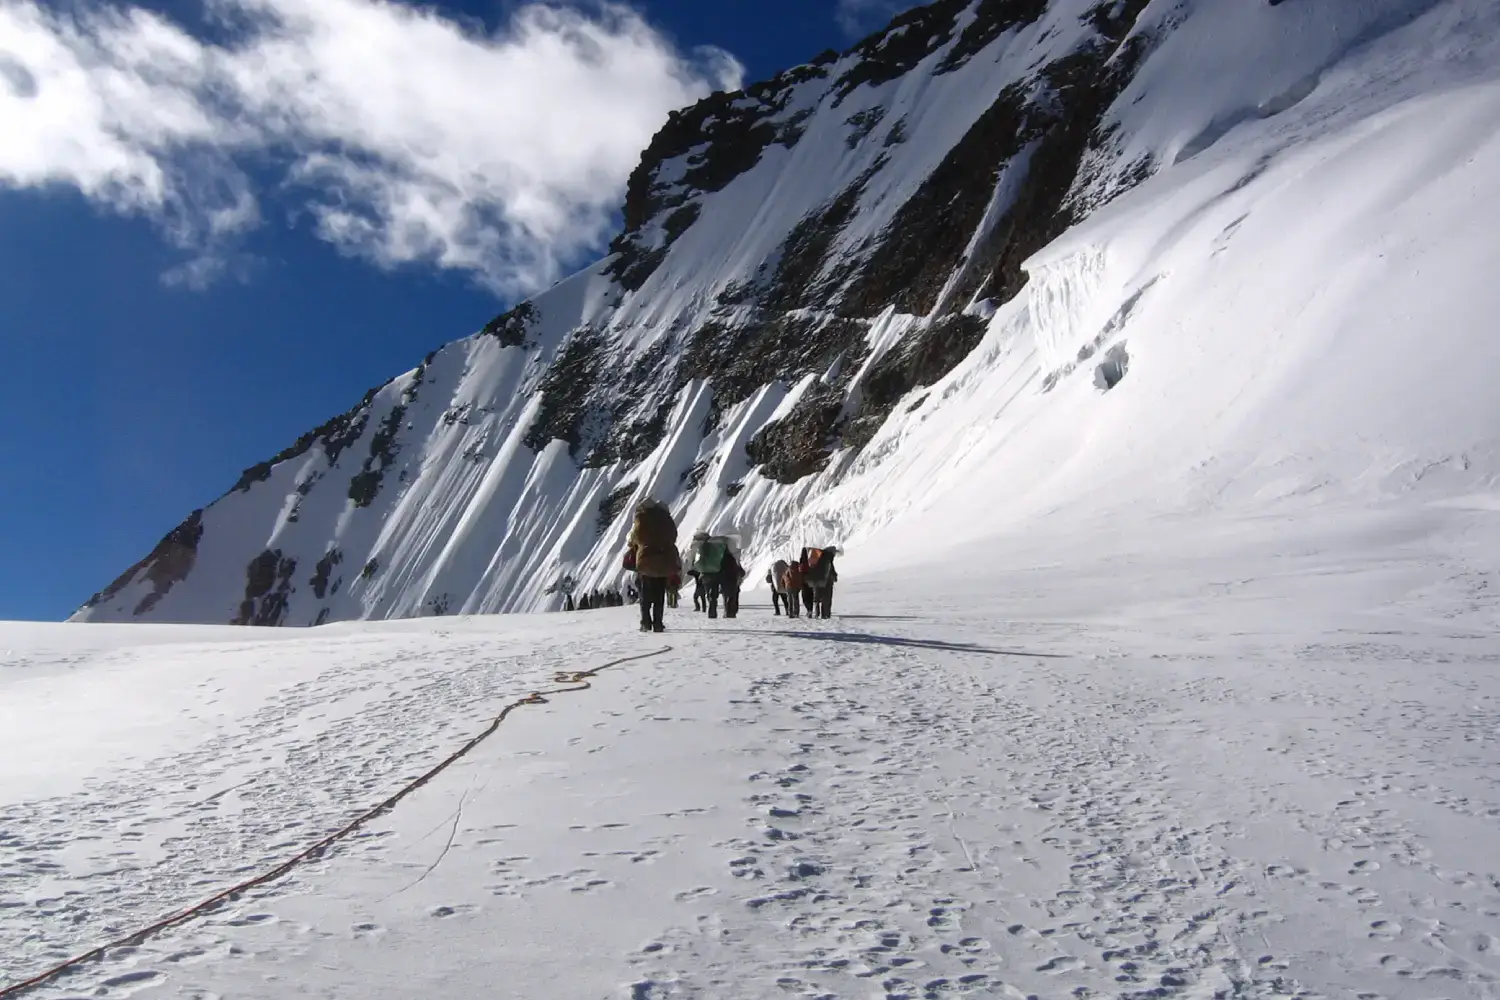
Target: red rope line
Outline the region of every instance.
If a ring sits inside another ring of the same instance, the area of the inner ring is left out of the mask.
[[[588,690],[591,686],[587,681],[605,670],[630,662],[666,654],[674,647],[666,646],[659,650],[618,659],[588,670],[557,672],[553,678],[554,688],[535,692],[505,705],[488,726],[445,759],[380,803],[275,868],[225,889],[213,896],[130,934],[69,959],[28,979],[0,989],[0,1000],[16,996],[50,981],[83,964],[102,959],[112,949],[139,944],[165,930],[205,914],[227,901],[233,901],[246,891],[280,879],[302,864],[318,859],[329,848],[395,806],[467,754],[495,732],[512,712],[522,707],[547,704],[549,697]]]

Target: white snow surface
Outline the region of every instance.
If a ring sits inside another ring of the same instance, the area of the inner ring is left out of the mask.
[[[521,709],[470,755],[323,857],[198,919],[82,966],[31,997],[320,998],[1219,997],[1495,998],[1500,987],[1500,621],[1497,495],[1433,504],[1288,515],[1165,517],[1135,527],[975,542],[959,570],[949,559],[869,574],[843,568],[833,620],[779,619],[758,603],[734,621],[669,610],[667,635],[635,633],[632,610],[341,624],[311,630],[10,624],[0,635],[0,988],[280,864],[452,752],[506,704],[572,670],[671,645],[668,653],[601,673],[589,689]]]
[[[753,576],[800,544],[843,544],[854,566],[896,565],[933,540],[915,526],[941,520],[948,540],[1080,527],[1105,514],[1126,518],[1207,510],[1284,512],[1345,500],[1371,505],[1495,492],[1499,289],[1491,274],[1500,253],[1500,6],[1489,0],[1365,0],[1349,4],[1156,1],[1140,19],[1143,32],[1170,25],[1106,118],[1114,143],[1080,200],[1103,197],[1141,161],[1155,164],[1153,176],[1089,217],[1029,262],[1030,285],[1003,308],[973,302],[967,311],[990,317],[987,339],[952,374],[902,401],[875,439],[858,453],[838,452],[825,472],[784,487],[751,470],[744,445],[810,384],[763,386],[705,435],[711,390],[695,382],[682,389],[658,448],[644,460],[581,471],[561,441],[534,454],[522,441],[538,410],[537,379],[571,334],[587,325],[617,344],[619,365],[708,317],[721,289],[755,279],[799,219],[821,208],[883,156],[841,241],[850,251],[878,232],[1000,90],[1088,37],[1082,0],[1056,0],[1036,24],[1007,32],[957,72],[935,75],[946,46],[896,81],[859,87],[835,108],[833,84],[854,56],[796,87],[782,118],[811,112],[795,147],[769,146],[759,163],[720,191],[697,196],[703,211],[640,291],[625,292],[596,265],[537,297],[531,347],[505,347],[486,335],[454,342],[376,394],[363,434],[331,464],[321,444],[207,507],[194,569],[153,605],[147,571],[75,618],[90,621],[228,622],[239,612],[251,560],[270,550],[291,561],[282,624],[560,608],[564,577],[585,589],[615,584],[631,506],[601,525],[600,502],[625,485],[669,502],[686,538],[696,529],[741,533]],[[401,404],[393,463],[369,507],[357,507],[347,492],[384,420]],[[929,320],[888,314],[870,332],[876,353]],[[848,146],[851,115],[885,109],[870,141]],[[1029,147],[1001,175],[988,218],[1004,208]],[[319,588],[313,567],[332,552],[340,560]],[[1126,372],[1114,389],[1097,370],[1106,361]],[[899,120],[908,140],[886,147],[881,136]],[[851,413],[862,387],[856,378],[845,409]]]
[[[236,612],[247,560],[272,547],[299,560],[287,622],[451,614],[290,630],[147,624],[0,625],[0,988],[276,866],[392,794],[555,674],[670,645],[669,652],[603,672],[588,689],[523,708],[456,766],[320,858],[200,919],[108,955],[33,993],[36,998],[548,998],[982,997],[1493,999],[1500,996],[1500,767],[1500,282],[1500,7],[1489,0],[1373,0],[1344,4],[1185,1],[1150,5],[1147,18],[1178,24],[1113,110],[1122,168],[1148,154],[1160,169],[1035,256],[1020,298],[969,307],[990,323],[981,345],[940,383],[912,392],[868,446],[789,488],[751,471],[743,444],[817,381],[761,387],[704,435],[710,389],[686,385],[659,448],[643,462],[580,472],[560,441],[534,456],[521,442],[538,402],[529,389],[570,331],[588,323],[640,351],[759,267],[793,224],[869,166],[817,120],[886,102],[912,131],[867,192],[857,222],[873,233],[989,101],[1042,45],[1069,46],[1067,2],[949,76],[912,75],[853,93],[835,113],[817,80],[788,109],[814,108],[806,136],[714,195],[644,289],[628,296],[593,267],[540,297],[534,349],[460,340],[379,392],[365,433],[339,460],[357,470],[383,417],[407,397],[394,475],[365,509],[353,506],[319,446],[206,509],[196,568],[141,618],[222,623]],[[741,534],[752,576],[801,544],[841,544],[833,620],[775,619],[754,590],[736,621],[670,611],[666,636],[636,634],[632,609],[490,617],[471,612],[555,608],[544,586],[567,572],[586,587],[614,582],[627,518],[597,528],[598,501],[625,482],[672,502],[685,541],[697,528]],[[331,539],[343,553],[335,591],[313,602],[305,579]],[[127,618],[152,585],[142,577],[79,618]],[[875,355],[927,320],[887,312],[868,332]],[[698,489],[678,485],[701,462]]]

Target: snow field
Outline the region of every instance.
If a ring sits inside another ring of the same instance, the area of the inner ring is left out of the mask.
[[[590,690],[519,712],[485,745],[327,857],[221,911],[82,970],[36,996],[287,997],[921,997],[978,996],[1487,998],[1499,983],[1500,698],[1493,638],[1500,611],[1481,563],[1497,538],[1490,511],[1477,504],[1418,510],[1162,522],[1151,532],[989,542],[963,574],[948,563],[856,578],[846,569],[833,622],[775,619],[758,606],[731,622],[669,612],[671,653],[602,674]],[[8,977],[276,861],[451,751],[502,703],[568,668],[660,647],[661,637],[636,635],[628,608],[566,615],[332,627],[269,643],[228,630],[222,658],[153,638],[136,666],[190,658],[237,704],[218,735],[195,735],[193,719],[167,720],[156,759],[98,748],[88,777],[50,797],[12,792],[5,807],[0,923]],[[282,662],[313,676],[267,694],[239,677]],[[32,680],[63,685],[95,674],[87,662]],[[160,697],[193,702],[187,670]],[[17,664],[0,675],[9,686],[35,670]],[[327,635],[347,654],[310,671],[328,652]]]

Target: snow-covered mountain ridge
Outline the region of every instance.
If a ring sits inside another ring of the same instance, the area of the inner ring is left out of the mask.
[[[943,0],[909,12],[860,45],[671,116],[632,178],[612,255],[446,347],[257,467],[81,609],[76,618],[304,625],[337,619],[557,608],[567,582],[589,587],[614,580],[632,501],[649,492],[671,503],[682,527],[741,531],[757,565],[805,542],[841,541],[867,562],[923,556],[903,549],[904,519],[943,517],[955,537],[1123,522],[1143,514],[1210,510],[1295,511],[1299,504],[1423,497],[1451,501],[1491,489],[1500,470],[1500,406],[1491,390],[1500,352],[1485,331],[1500,305],[1486,262],[1499,258],[1500,14],[1488,0],[1369,0],[1354,5],[1242,0]]]

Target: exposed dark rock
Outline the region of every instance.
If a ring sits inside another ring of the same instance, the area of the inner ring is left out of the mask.
[[[1138,35],[1119,52],[1110,38],[1052,64],[1042,72],[1055,97],[1054,110],[1044,125],[1026,177],[1004,224],[1008,237],[985,248],[984,254],[976,254],[976,265],[988,264],[987,276],[976,266],[973,291],[1002,305],[1017,296],[1027,282],[1021,264],[1080,220],[1068,198],[1078,179],[1079,167],[1092,143],[1101,141],[1100,123],[1106,111],[1126,85],[1150,41]],[[955,297],[956,305],[965,301],[969,289],[963,287]]]
[[[379,561],[375,558],[370,558],[362,568],[360,577],[367,580],[373,578],[379,569]]]
[[[1033,23],[1046,12],[1048,0],[980,0],[975,9],[975,19],[966,27],[937,68],[936,72],[941,75],[958,69],[1009,30]]]
[[[541,380],[538,390],[542,398],[537,416],[528,430],[523,442],[532,452],[541,452],[554,438],[566,441],[573,456],[590,451],[598,436],[589,433],[608,413],[602,413],[594,395],[603,375],[610,351],[610,342],[601,332],[591,327],[583,327],[574,331],[563,344],[556,359]]]
[[[480,332],[484,335],[494,337],[503,346],[528,347],[529,332],[539,323],[541,318],[539,309],[531,302],[525,301],[490,321]]]
[[[172,587],[186,578],[195,564],[197,547],[203,535],[202,508],[194,511],[180,524],[167,533],[147,556],[129,568],[102,591],[91,596],[84,606],[90,608],[115,597],[144,571],[145,579],[152,583],[152,590],[139,601],[132,614],[143,614],[153,609]]]
[[[868,322],[822,314],[797,311],[757,315],[753,320],[735,327],[707,323],[694,333],[683,355],[682,369],[692,377],[709,379],[715,389],[706,433],[713,431],[723,410],[747,398],[763,385],[778,381],[791,384],[807,374],[825,371],[841,357],[861,349]]]
[[[310,581],[314,594],[319,600],[323,600],[330,591],[330,578],[333,571],[342,561],[342,553],[336,546],[328,550],[316,565],[316,572]]]
[[[625,509],[636,489],[638,484],[633,481],[619,486],[603,498],[599,502],[596,536],[602,536],[614,521]]]
[[[1033,136],[1027,92],[1022,84],[1006,88],[897,213],[839,304],[845,314],[872,316],[891,304],[900,312],[922,315],[930,311],[991,202],[997,180],[1006,164]]]
[[[240,606],[239,613],[230,623],[239,625],[276,626],[281,624],[292,592],[291,579],[296,567],[296,559],[283,556],[280,549],[264,551],[247,565],[245,596]]]
[[[711,463],[707,460],[700,460],[683,473],[680,478],[682,488],[686,491],[696,490],[702,483],[711,467]]]
[[[887,353],[872,366],[863,383],[860,406],[843,431],[842,438],[844,445],[862,448],[876,433],[898,401],[914,388],[932,384],[949,372],[970,353],[983,337],[987,324],[976,317],[965,315],[950,315],[931,324]]]
[[[630,291],[640,289],[665,257],[666,251],[696,218],[696,209],[684,214],[695,194],[720,190],[757,164],[766,148],[775,143],[793,145],[800,136],[801,121],[777,123],[771,119],[783,111],[792,85],[785,74],[743,92],[714,94],[689,109],[672,112],[663,128],[655,135],[629,181],[623,210],[625,229],[610,245],[611,252],[618,255],[605,271]],[[679,179],[666,183],[657,181],[663,167],[680,158],[686,158],[686,168]],[[660,240],[652,237],[650,223],[667,211],[673,213],[663,224]]]
[[[267,481],[275,465],[303,455],[315,445],[321,443],[330,465],[335,465],[340,454],[363,434],[368,417],[368,406],[380,389],[374,388],[368,391],[356,407],[332,418],[298,438],[296,442],[268,460],[246,469],[232,489],[236,491],[247,491],[254,483]]]
[[[830,455],[837,443],[838,421],[843,409],[844,387],[841,380],[828,385],[816,384],[808,389],[786,417],[766,426],[747,443],[746,449],[751,462],[759,467],[762,475],[778,483],[791,484],[826,467]]]
[[[369,453],[362,466],[361,471],[351,478],[347,496],[360,508],[368,507],[377,496],[386,471],[394,462],[399,446],[397,438],[405,415],[405,406],[399,405],[392,408],[372,438]]]
[[[1117,41],[1129,30],[1142,3],[1110,4],[1111,17],[1094,19],[1103,37],[1093,44],[1044,68],[1039,77],[1045,89],[1029,99],[1021,87],[1007,88],[898,214],[841,304],[841,310],[870,314],[883,302],[893,302],[900,311],[924,315],[936,307],[938,294],[958,270],[947,308],[957,311],[979,294],[1003,305],[1022,291],[1027,280],[1021,264],[1078,220],[1074,204],[1081,162],[1108,134],[1101,127],[1102,116],[1126,85],[1150,41],[1139,35],[1121,49]],[[936,381],[958,364],[983,337],[984,323],[951,311],[881,358],[866,380],[861,405],[843,432],[843,444],[859,447],[871,439],[898,400],[913,389]],[[1010,209],[978,238],[969,258],[962,254],[991,201],[1001,167],[1030,142],[1035,147]]]
[[[411,380],[402,391],[401,398],[401,406],[406,407],[417,401],[421,387],[424,383],[427,371],[427,364],[424,362],[413,371]]]
[[[663,337],[633,360],[623,379],[601,390],[614,394],[609,410],[609,425],[606,435],[590,449],[584,462],[584,467],[595,468],[604,467],[619,461],[636,462],[647,457],[660,441],[675,403],[675,395],[687,380],[673,369],[674,343]]]
[[[879,125],[885,117],[886,109],[878,105],[850,116],[845,123],[850,126],[851,130],[845,141],[846,147],[851,150],[857,148]]]
[[[833,200],[820,210],[799,221],[782,245],[774,274],[767,289],[760,297],[761,307],[772,310],[787,310],[815,306],[828,297],[833,281],[821,282],[817,279],[827,271],[830,252],[836,240],[852,218],[867,184],[887,164],[884,155]]]
[[[667,217],[664,224],[664,229],[669,245],[677,240],[698,218],[701,213],[701,205],[697,203],[691,203],[676,210]]]
[[[910,71],[951,39],[957,18],[970,0],[937,0],[931,3],[913,8],[897,16],[887,28],[865,39],[850,51],[860,59],[836,81],[834,107],[838,106],[860,86],[881,84],[896,79]]]

